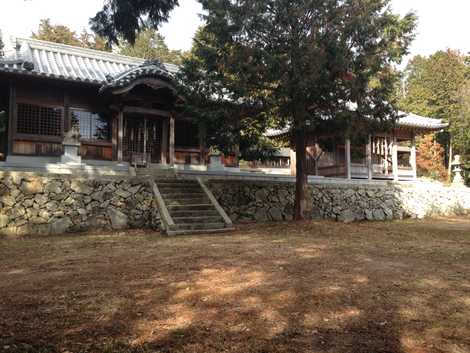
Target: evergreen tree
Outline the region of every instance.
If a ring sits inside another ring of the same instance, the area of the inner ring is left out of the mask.
[[[294,2],[283,0],[257,0],[243,1],[221,0],[201,0],[205,12],[206,28],[200,33],[197,53],[185,65],[185,80],[192,83],[189,88],[193,96],[202,95],[200,102],[207,106],[215,99],[218,103],[213,115],[220,111],[222,116],[232,115],[237,118],[252,115],[269,120],[279,126],[291,126],[297,158],[297,176],[295,210],[295,219],[303,219],[305,215],[307,182],[306,165],[306,132],[326,122],[335,122],[340,127],[339,131],[350,131],[350,119],[367,117],[371,121],[383,122],[389,117],[396,117],[396,111],[390,102],[396,78],[393,64],[400,62],[412,39],[416,17],[411,13],[402,18],[391,12],[388,0],[299,0]],[[353,104],[357,107],[353,113],[350,108]]]
[[[118,44],[120,39],[123,38],[130,43],[134,43],[139,32],[146,28],[150,28],[157,29],[160,24],[168,20],[169,14],[174,7],[178,6],[178,0],[106,0],[103,9],[90,19],[90,24],[93,31],[104,38],[106,38],[110,44]]]
[[[178,65],[182,64],[182,52],[178,50],[170,50],[165,42],[165,38],[163,36],[153,29],[146,29],[140,33],[136,39],[135,43],[133,45],[126,41],[119,46],[119,54],[136,57],[150,60],[157,59],[162,62],[171,63]]]

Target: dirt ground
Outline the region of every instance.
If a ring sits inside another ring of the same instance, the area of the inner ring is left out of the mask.
[[[330,222],[293,223],[244,226],[233,234],[168,238],[155,234],[139,232],[0,240],[0,352],[189,352],[193,353],[232,352],[326,352],[461,353],[470,352],[470,218],[344,225]]]

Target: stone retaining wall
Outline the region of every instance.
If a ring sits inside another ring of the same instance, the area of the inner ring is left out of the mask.
[[[39,177],[22,173],[0,173],[0,235],[25,235],[30,234],[47,235],[98,229],[159,228],[160,219],[153,193],[145,178],[76,179],[70,176]],[[388,220],[409,217],[420,218],[433,215],[452,215],[470,212],[470,188],[445,187],[439,184],[431,183],[354,182],[325,180],[309,184],[308,203],[311,218],[332,219],[345,222],[368,220]],[[205,181],[222,206],[235,223],[248,222],[279,221],[292,219],[295,183],[286,181],[252,180],[242,180],[227,177],[223,178],[209,178]]]
[[[30,234],[47,235],[96,229],[154,228],[159,226],[159,216],[150,187],[145,180],[133,179],[111,179],[107,180],[77,179],[65,176],[55,176],[47,177],[29,176],[23,173],[5,173],[0,179],[0,235],[25,235]]]
[[[384,220],[401,219],[405,217],[421,218],[434,215],[454,215],[470,212],[470,189],[466,188],[447,187],[434,183],[424,183],[420,182],[404,184],[380,182],[366,182],[328,181],[324,180],[309,184],[308,202],[310,217],[315,218],[332,219],[347,222],[367,220]],[[252,222],[288,220],[292,219],[294,199],[295,184],[291,182],[281,182],[234,180],[221,180],[213,179],[208,181],[210,188],[222,206],[234,222]]]

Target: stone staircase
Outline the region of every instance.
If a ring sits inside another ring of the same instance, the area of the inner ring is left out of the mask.
[[[179,179],[175,177],[159,177],[152,180],[152,184],[153,190],[156,197],[161,217],[164,230],[168,235],[177,235],[196,234],[219,233],[228,232],[234,230],[232,222],[210,191],[200,179]]]

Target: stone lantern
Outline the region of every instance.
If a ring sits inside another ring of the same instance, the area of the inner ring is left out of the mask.
[[[210,158],[209,170],[212,171],[224,171],[225,169],[224,165],[222,162],[222,154],[218,149],[214,148],[210,148],[209,156]]]
[[[452,170],[454,175],[453,180],[453,185],[456,186],[464,186],[464,181],[462,175],[462,164],[460,155],[455,155],[454,160],[451,164],[452,166]]]
[[[80,147],[81,146],[80,139],[80,135],[77,128],[73,126],[66,134],[63,141],[64,153],[61,157],[61,163],[68,164],[81,164]]]

